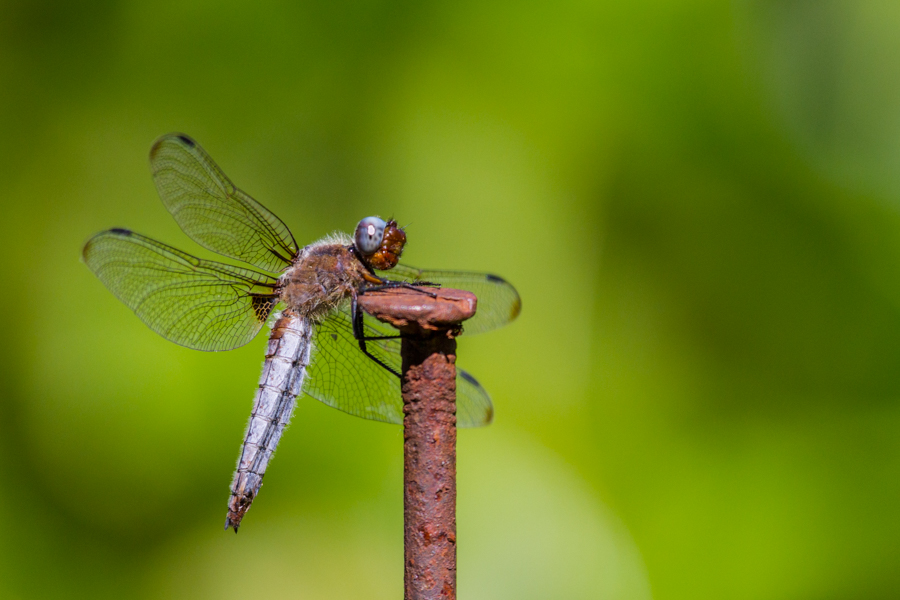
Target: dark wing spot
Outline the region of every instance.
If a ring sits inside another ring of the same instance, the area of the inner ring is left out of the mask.
[[[336,341],[338,336],[335,333],[331,333],[330,336],[334,341]]]
[[[109,230],[112,233],[114,233],[119,235],[130,236],[132,235],[132,231],[127,229],[121,228],[113,228]]]
[[[521,299],[517,297],[516,301],[511,308],[510,313],[510,321],[515,320],[521,312],[522,306]]]
[[[155,160],[157,154],[161,146],[163,140],[157,140],[151,148],[149,156],[151,161]]]
[[[177,136],[179,140],[180,140],[185,144],[193,148],[196,144],[191,138],[183,134],[178,134]]]
[[[253,310],[258,321],[262,323],[267,319],[276,302],[276,297],[258,296],[254,296],[251,300]]]
[[[481,388],[480,384],[474,377],[464,370],[460,370],[458,373],[461,377],[470,383],[479,388]]]
[[[509,319],[511,321],[517,318],[521,311],[522,305],[521,300],[517,292],[513,291],[516,295],[515,301],[510,308]],[[486,281],[498,284],[511,286],[505,279],[493,274],[486,274],[485,277]]]

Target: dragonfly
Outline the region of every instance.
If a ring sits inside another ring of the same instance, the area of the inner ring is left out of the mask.
[[[157,139],[150,151],[151,172],[161,200],[186,235],[205,249],[246,265],[241,266],[199,258],[128,229],[116,228],[98,233],[85,244],[82,259],[107,288],[157,334],[180,345],[203,351],[227,351],[249,343],[268,322],[271,327],[263,367],[231,486],[225,529],[237,529],[261,488],[263,476],[302,393],[354,416],[402,425],[400,332],[363,312],[357,302],[360,295],[405,286],[426,293],[435,285],[472,291],[477,297],[477,313],[463,325],[466,334],[484,333],[513,321],[521,311],[521,300],[515,288],[499,276],[483,273],[420,269],[399,263],[406,241],[406,232],[393,221],[370,216],[359,221],[353,235],[336,232],[301,248],[286,225],[276,215],[234,185],[198,143],[186,135],[176,132]],[[490,396],[472,375],[457,368],[457,427],[478,427],[490,423],[494,415]]]

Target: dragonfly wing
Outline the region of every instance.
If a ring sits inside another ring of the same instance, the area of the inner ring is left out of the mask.
[[[165,135],[155,142],[150,153],[151,171],[161,199],[184,232],[200,245],[219,254],[245,262],[267,271],[276,272],[283,270],[298,252],[298,247],[290,231],[280,219],[254,199],[236,187],[201,147],[188,136],[178,133]]]
[[[124,229],[114,229],[95,235],[83,249],[83,260],[112,293],[136,313],[143,322],[166,339],[187,347],[208,351],[227,350],[246,344],[258,333],[278,299],[274,292],[277,281],[270,276],[251,270],[199,259],[176,249]]]
[[[470,334],[480,333],[492,330],[507,324],[515,319],[521,311],[521,300],[515,288],[509,283],[498,276],[484,273],[418,269],[405,265],[399,265],[388,271],[378,271],[379,276],[393,281],[426,282],[438,284],[444,287],[460,289],[474,293],[478,300],[476,315],[462,324],[464,332]]]
[[[393,423],[402,423],[403,417],[399,378],[363,354],[353,334],[348,301],[340,307],[333,310],[313,328],[312,357],[302,390],[323,403],[353,415],[368,419]],[[399,340],[376,340],[367,342],[367,349],[385,363],[400,372]],[[369,335],[385,335],[380,332]]]
[[[474,377],[464,370],[457,368],[456,384],[457,388],[457,426],[461,428],[479,427],[490,424],[493,418],[493,407],[491,399],[487,392]]]
[[[344,303],[314,327],[312,357],[303,391],[323,403],[353,415],[368,419],[399,424],[403,423],[403,410],[400,378],[363,354],[352,332],[349,303]],[[457,368],[457,427],[474,427],[488,424],[492,420],[493,410],[489,396],[473,377]],[[367,350],[397,372],[401,371],[400,339],[367,340]],[[364,327],[367,337],[399,335],[397,331],[365,314]]]

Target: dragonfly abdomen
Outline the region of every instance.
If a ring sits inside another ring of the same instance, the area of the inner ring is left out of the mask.
[[[252,413],[245,434],[240,457],[232,484],[228,515],[225,528],[233,527],[236,532],[243,517],[260,489],[265,471],[293,411],[296,397],[300,392],[310,358],[311,344],[311,324],[307,318],[285,313],[277,320],[271,332],[262,373],[256,393]]]

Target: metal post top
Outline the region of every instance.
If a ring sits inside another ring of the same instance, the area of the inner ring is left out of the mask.
[[[457,329],[461,322],[474,316],[477,306],[477,298],[471,292],[449,288],[432,288],[424,287],[419,290],[396,288],[360,295],[358,301],[362,309],[377,319],[408,333]]]

